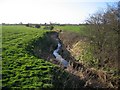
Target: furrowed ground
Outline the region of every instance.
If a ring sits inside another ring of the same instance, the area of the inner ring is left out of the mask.
[[[31,28],[23,26],[3,26],[2,29],[3,29],[2,32],[3,39],[2,46],[3,51],[2,54],[2,82],[3,88],[37,88],[37,87],[41,88],[52,87],[51,80],[52,79],[51,70],[54,66],[54,65],[42,59],[39,59],[36,57],[27,53],[26,48],[29,45],[34,41],[38,39],[43,37],[43,35],[48,31],[32,28]],[[29,49],[31,49],[30,47]]]

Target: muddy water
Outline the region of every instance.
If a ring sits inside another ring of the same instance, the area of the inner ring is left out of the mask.
[[[67,67],[68,66],[68,62],[64,59],[63,59],[61,55],[60,56],[58,52],[60,49],[61,45],[58,41],[57,49],[54,50],[53,54],[56,58],[57,61],[61,63],[64,67]]]

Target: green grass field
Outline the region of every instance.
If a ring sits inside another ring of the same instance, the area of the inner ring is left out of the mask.
[[[77,32],[81,32],[81,31],[85,26],[84,25],[80,26],[76,26],[67,25],[63,26],[55,26],[55,29],[59,29],[64,30],[76,32],[79,33]]]
[[[51,74],[51,70],[54,66],[54,65],[42,59],[39,59],[32,55],[29,55],[25,49],[29,43],[35,40],[36,40],[41,37],[42,38],[44,33],[48,32],[46,30],[42,30],[34,28],[31,28],[23,26],[3,26],[2,29],[2,36],[3,40],[2,45],[3,52],[2,53],[2,82],[3,88],[35,88],[39,87],[40,88],[53,87],[53,85],[51,83],[52,76]]]

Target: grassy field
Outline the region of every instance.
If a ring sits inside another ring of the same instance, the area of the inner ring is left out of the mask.
[[[2,43],[3,46],[2,47],[3,50],[2,55],[2,80],[3,88],[37,88],[35,87],[44,88],[53,87],[53,85],[51,83],[52,76],[51,74],[51,70],[54,66],[54,65],[42,59],[39,59],[32,55],[29,55],[26,50],[27,45],[31,43],[32,41],[36,40],[41,37],[42,38],[44,33],[48,32],[46,30],[42,30],[34,28],[31,28],[23,26],[3,26],[2,29],[3,42]]]
[[[77,33],[82,31],[82,30],[85,26],[84,25],[78,26],[64,25],[66,26],[55,26],[55,29],[58,29],[70,31],[77,32]]]

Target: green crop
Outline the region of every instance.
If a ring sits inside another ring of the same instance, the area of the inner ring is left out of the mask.
[[[54,86],[51,83],[52,76],[51,73],[51,69],[55,66],[49,62],[46,61],[42,59],[40,59],[32,55],[29,55],[26,50],[25,48],[32,42],[36,40],[41,37],[42,38],[45,33],[49,31],[45,30],[33,28],[22,26],[3,26],[2,29],[2,40],[3,38],[2,47],[2,83],[3,88],[38,88],[50,88]],[[29,49],[31,49],[30,47]]]

